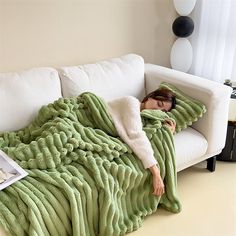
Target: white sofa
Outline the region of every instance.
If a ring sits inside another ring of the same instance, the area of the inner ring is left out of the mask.
[[[57,68],[35,68],[17,73],[0,73],[0,97],[1,103],[0,132],[16,130],[26,126],[37,114],[38,109],[43,105],[47,104],[61,97],[76,96],[85,91],[91,91],[103,97],[107,100],[111,100],[126,95],[132,95],[140,99],[147,93],[156,89],[162,81],[166,81],[175,85],[184,92],[192,97],[200,100],[206,105],[207,111],[201,119],[188,128],[182,131],[174,136],[176,155],[177,170],[180,171],[188,167],[204,160],[208,160],[208,169],[214,172],[215,166],[215,156],[220,153],[225,144],[227,125],[229,101],[230,101],[231,88],[221,84],[202,78],[156,65],[149,64],[145,64],[142,57],[134,54],[130,54],[122,57],[86,65]]]

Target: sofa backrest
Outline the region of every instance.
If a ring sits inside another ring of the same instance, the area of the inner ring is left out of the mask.
[[[57,99],[62,96],[61,93],[60,79],[56,70],[52,68],[35,68],[28,70],[17,73],[0,73],[0,112],[0,132],[5,131],[11,131],[20,129],[24,127],[28,124],[33,120],[41,106],[49,103]]]
[[[63,67],[58,70],[51,68],[35,68],[16,73],[0,73],[0,108],[1,112],[0,119],[0,132],[17,130],[23,128],[31,122],[37,114],[41,106],[46,105],[54,101],[63,96],[66,97],[77,96],[83,92],[87,91],[91,91],[107,100],[111,100],[126,95],[132,95],[141,99],[144,95],[145,91],[144,84],[144,61],[142,57],[134,54],[130,54],[121,57],[86,65]]]
[[[108,60],[99,62],[92,64],[83,65],[66,67],[62,67],[59,71],[59,73],[61,80],[63,97],[77,96],[85,91],[89,91],[101,96],[106,100],[110,100],[127,95],[131,95],[136,97],[140,99],[144,96],[145,92],[144,83],[144,61],[142,57],[134,54],[129,54],[119,58],[115,58]]]

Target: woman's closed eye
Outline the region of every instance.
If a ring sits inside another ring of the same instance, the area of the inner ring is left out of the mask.
[[[157,103],[158,107],[161,108],[162,108],[164,104],[163,105],[163,101],[158,100]]]
[[[172,103],[169,101],[164,101],[161,100],[157,101],[157,109],[158,109],[164,112],[167,112],[171,110]]]
[[[167,112],[166,108],[165,110],[164,102],[162,101],[157,101],[157,105],[160,110],[164,112]]]

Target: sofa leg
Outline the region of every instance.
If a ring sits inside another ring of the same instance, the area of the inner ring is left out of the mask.
[[[215,170],[216,160],[216,156],[214,156],[212,157],[207,159],[207,169],[212,172],[216,171]]]

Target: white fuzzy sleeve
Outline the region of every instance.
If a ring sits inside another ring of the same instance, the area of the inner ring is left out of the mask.
[[[119,99],[114,100],[108,103],[109,112],[113,118],[114,124],[120,137],[121,137],[124,142],[126,142],[133,151],[141,160],[145,168],[148,168],[158,163],[154,157],[153,150],[149,141],[145,133],[142,129],[142,123],[140,113],[140,104],[139,100],[134,97],[127,96]]]

